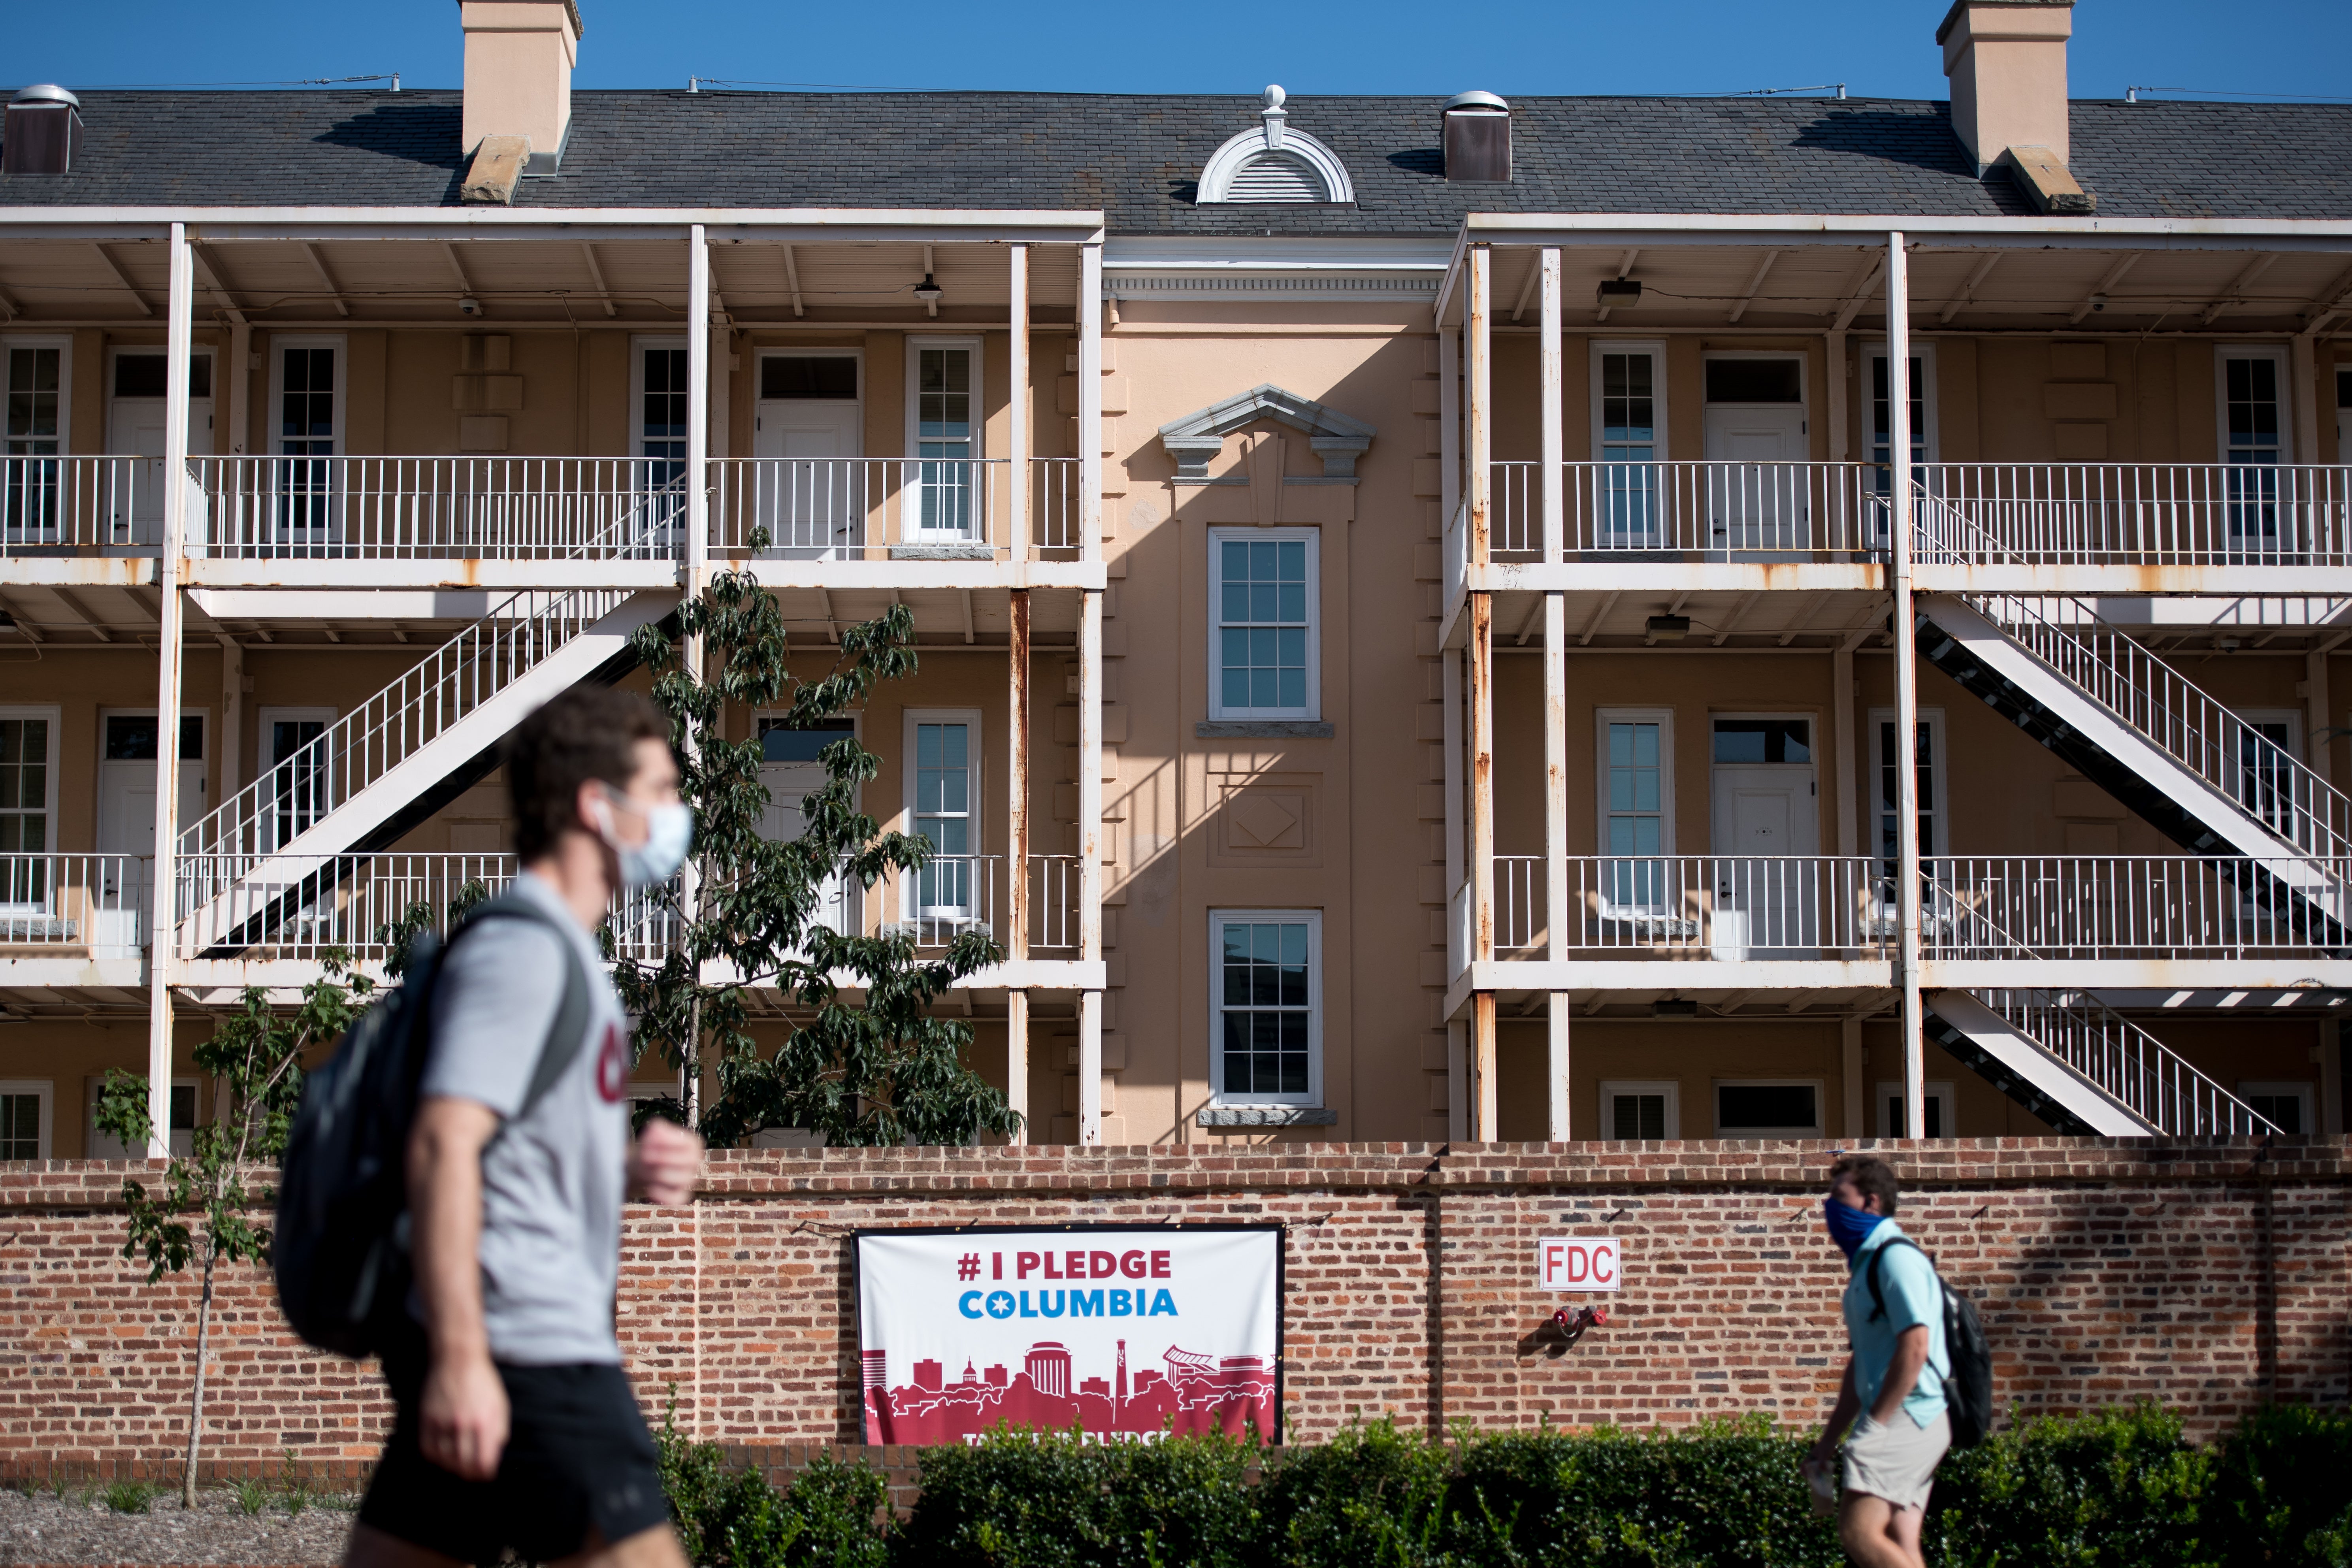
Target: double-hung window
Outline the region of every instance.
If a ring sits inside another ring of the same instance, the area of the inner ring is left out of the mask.
[[[7,543],[56,542],[61,523],[62,476],[58,457],[64,450],[64,423],[68,406],[68,352],[64,341],[0,340],[0,378],[5,384],[5,447],[0,453],[6,472],[0,483],[0,516]]]
[[[1221,1104],[1321,1104],[1321,915],[1316,910],[1225,910],[1211,912],[1212,1095]]]
[[[52,1083],[45,1080],[0,1081],[0,1160],[15,1161],[47,1159],[50,1150]]]
[[[1215,720],[1314,720],[1319,718],[1318,596],[1318,531],[1312,529],[1211,530],[1211,719]]]
[[[1595,543],[1599,548],[1654,548],[1659,543],[1662,522],[1656,465],[1666,459],[1664,351],[1663,343],[1601,341],[1592,345],[1591,359],[1594,460],[1597,464]]]
[[[1883,503],[1891,497],[1894,454],[1893,433],[1897,426],[1892,405],[1891,361],[1885,345],[1878,344],[1865,351],[1864,366],[1870,391],[1868,399],[1870,483]],[[1934,461],[1934,359],[1931,347],[1921,345],[1910,353],[1907,416],[1900,424],[1907,434],[1916,485],[1927,482],[1918,467]],[[1888,514],[1881,510],[1875,531],[1884,535]]]
[[[1885,938],[1895,935],[1900,858],[1898,809],[1901,756],[1894,711],[1874,709],[1870,716],[1870,762],[1880,868],[1878,895],[1881,910],[1873,933]],[[1947,828],[1944,716],[1940,710],[1923,710],[1917,721],[1915,748],[1919,852],[1923,863],[1935,855],[1950,853]],[[1925,910],[1928,920],[1937,919],[1932,877],[1923,870]]]
[[[916,459],[915,493],[902,527],[916,539],[981,541],[980,345],[976,340],[909,339],[910,437]]]
[[[2280,347],[2225,349],[2217,353],[2224,496],[2231,548],[2243,551],[2273,551],[2279,548],[2279,467],[2289,460],[2284,390],[2289,382],[2285,351]]]
[[[341,340],[283,337],[278,341],[273,403],[275,417],[272,441],[278,459],[275,479],[278,543],[284,545],[317,545],[325,543],[335,521],[336,495],[333,469],[341,433]]]
[[[638,461],[635,481],[637,494],[644,498],[639,532],[643,542],[660,547],[673,546],[687,512],[689,350],[683,340],[642,338],[633,341],[631,405],[631,450]]]
[[[1608,905],[1625,910],[1657,910],[1665,907],[1673,879],[1664,858],[1673,851],[1672,718],[1665,710],[1603,710],[1599,716],[1601,838],[1605,858],[1601,891]]]
[[[0,910],[22,914],[48,912],[53,887],[49,853],[55,846],[58,722],[55,710],[0,710]]]
[[[906,919],[924,923],[928,936],[932,922],[952,923],[983,917],[986,911],[986,865],[979,858],[981,720],[976,710],[909,710],[906,735],[911,831],[929,839],[935,852],[931,861],[908,879]]]

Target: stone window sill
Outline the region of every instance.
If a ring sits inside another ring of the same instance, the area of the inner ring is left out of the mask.
[[[1284,1105],[1257,1106],[1233,1105],[1204,1107],[1196,1113],[1196,1125],[1205,1129],[1273,1127],[1305,1125],[1324,1126],[1336,1125],[1338,1117],[1336,1110],[1319,1107]]]

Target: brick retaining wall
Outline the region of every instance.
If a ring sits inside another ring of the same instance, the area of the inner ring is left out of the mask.
[[[1286,1421],[1294,1438],[1319,1438],[1354,1417],[1390,1414],[1411,1426],[1690,1422],[1753,1409],[1818,1421],[1833,1392],[1843,1347],[1834,1303],[1844,1271],[1818,1219],[1826,1142],[1286,1146],[1255,1149],[762,1151],[714,1154],[703,1196],[691,1208],[628,1211],[620,1329],[642,1394],[656,1418],[675,1395],[679,1424],[772,1468],[791,1468],[813,1447],[856,1444],[858,1372],[847,1235],[858,1226],[1275,1220],[1286,1225]],[[2352,1241],[2352,1145],[2339,1136],[2257,1145],[2045,1139],[1880,1145],[1905,1174],[1904,1224],[1979,1300],[1998,1352],[2000,1396],[2037,1414],[2156,1397],[2208,1435],[2266,1397],[2344,1405],[2352,1371],[2346,1271]],[[0,1170],[0,1474],[171,1472],[191,1380],[194,1289],[182,1280],[151,1288],[121,1253],[122,1164],[57,1162]],[[260,1272],[237,1268],[220,1283],[205,1451],[217,1474],[276,1472],[289,1450],[310,1474],[350,1477],[372,1458],[388,1413],[372,1371],[310,1352],[282,1333]],[[1532,1289],[1532,1243],[1540,1234],[1610,1230],[1624,1241],[1627,1285],[1602,1327],[1557,1361],[1516,1347],[1559,1301]]]

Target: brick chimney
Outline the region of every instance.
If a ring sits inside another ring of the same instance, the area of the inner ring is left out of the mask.
[[[2063,163],[2069,156],[2066,43],[2071,35],[2072,0],[1957,0],[1936,34],[1950,84],[1953,128],[1972,154],[1979,174],[2000,161],[2003,153],[2015,145],[2048,148]]]
[[[478,159],[490,138],[528,140],[520,173],[554,174],[569,127],[572,75],[583,26],[574,0],[459,0],[465,47],[462,152]]]

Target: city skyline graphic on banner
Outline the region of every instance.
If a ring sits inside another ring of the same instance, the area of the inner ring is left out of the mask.
[[[1238,1438],[1253,1429],[1263,1442],[1275,1440],[1276,1373],[1267,1357],[1216,1355],[1169,1345],[1159,1355],[1165,1370],[1139,1367],[1130,1373],[1129,1340],[1119,1339],[1108,1375],[1084,1375],[1069,1347],[1055,1340],[1033,1342],[1017,1370],[999,1362],[983,1367],[970,1359],[952,1383],[946,1364],[936,1359],[915,1360],[904,1384],[890,1387],[887,1347],[863,1351],[865,1426],[868,1443],[927,1444],[961,1441],[1002,1426],[1145,1436],[1222,1434]]]

